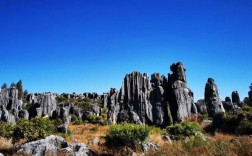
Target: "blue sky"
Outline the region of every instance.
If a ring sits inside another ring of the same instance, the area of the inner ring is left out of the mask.
[[[181,60],[186,68],[188,84],[195,94],[195,99],[204,98],[204,88],[208,77],[214,78],[218,86],[221,98],[231,95],[232,90],[238,90],[242,99],[247,95],[252,75],[252,0],[209,0],[205,1],[199,0],[179,0],[173,1],[167,0],[163,1],[141,0],[114,1],[108,0],[76,0],[72,1],[60,0],[0,0],[0,84],[15,82],[22,78],[24,87],[30,92],[41,92],[50,91],[59,93],[64,92],[96,92],[100,93],[108,91],[111,87],[120,88],[125,74],[134,71],[146,72],[150,75],[155,72],[167,75],[170,71],[170,65]]]

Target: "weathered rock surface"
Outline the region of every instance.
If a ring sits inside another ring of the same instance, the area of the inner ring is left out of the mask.
[[[118,92],[116,89],[112,88],[109,93],[103,95],[104,103],[109,108],[108,117],[110,122],[115,123],[125,121],[129,121],[134,123],[143,124],[147,124],[161,126],[166,126],[170,124],[173,120],[177,122],[182,121],[187,117],[196,114],[197,110],[193,100],[193,94],[191,90],[187,88],[185,74],[185,70],[181,62],[172,65],[171,69],[173,73],[169,75],[169,81],[165,76],[161,76],[157,73],[152,74],[150,80],[146,74],[142,74],[138,72],[133,72],[125,76],[121,89]]]
[[[18,113],[22,108],[22,101],[20,100],[18,100],[18,90],[14,87],[7,89],[1,89],[0,92],[0,120],[11,123],[15,123],[16,122],[16,118],[18,118]]]
[[[197,109],[195,104],[194,103],[193,92],[187,87],[186,80],[185,72],[186,70],[181,62],[179,62],[175,64],[172,64],[170,68],[173,73],[168,75],[168,84],[169,88],[168,90],[169,94],[168,97],[173,119],[177,122],[183,121],[185,118],[193,115],[197,113]]]
[[[234,105],[231,101],[231,98],[230,97],[226,97],[224,102],[222,103],[224,108],[226,112],[233,111],[234,109]]]
[[[214,79],[210,78],[209,77],[205,87],[205,101],[207,108],[207,109],[209,116],[213,116],[218,113],[222,112],[224,113],[225,111],[220,98],[219,97],[218,89],[216,83],[215,85]]]
[[[20,146],[17,152],[17,154],[30,155],[35,156],[50,155],[54,156],[62,154],[66,155],[79,156],[92,156],[94,155],[92,151],[84,144],[70,144],[65,141],[62,137],[52,135],[50,136],[49,136],[44,139],[39,140],[31,142],[25,144]]]
[[[237,91],[233,91],[232,94],[232,102],[237,104],[240,103],[240,99],[239,94]]]

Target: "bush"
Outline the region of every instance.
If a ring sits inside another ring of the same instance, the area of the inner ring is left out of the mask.
[[[126,146],[134,149],[135,148],[141,143],[143,143],[149,136],[150,132],[150,128],[146,126],[139,125],[126,123],[123,123],[119,124],[110,126],[109,130],[108,130],[105,138],[107,146],[118,147]]]
[[[57,119],[52,120],[52,124],[53,123],[55,127],[59,127],[58,126],[63,124],[63,123],[62,119],[58,118],[55,118]]]
[[[21,120],[15,125],[12,139],[13,143],[14,143],[20,140],[21,139],[25,139],[26,142],[37,140],[43,138],[52,134],[56,132],[56,128],[54,124],[48,119],[50,118],[46,118],[34,117],[36,118],[32,118],[29,122],[29,120]]]
[[[241,121],[238,125],[236,133],[237,131],[237,134],[250,135],[252,134],[252,122],[247,120],[245,120]]]
[[[192,136],[196,134],[197,132],[201,132],[202,130],[202,129],[198,123],[196,122],[184,121],[180,123],[176,123],[176,124],[172,126],[168,126],[167,129],[167,130],[170,134],[177,135],[180,137],[188,136]]]
[[[245,106],[241,108],[243,110],[241,111],[248,112],[252,112],[252,107],[250,106]]]
[[[0,122],[0,136],[2,137],[11,138],[13,134],[13,125],[5,122]]]
[[[78,117],[74,114],[70,114],[71,118],[71,122],[76,122],[78,119]]]

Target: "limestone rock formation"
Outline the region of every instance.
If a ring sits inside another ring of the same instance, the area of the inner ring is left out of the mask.
[[[225,110],[227,112],[234,110],[234,105],[231,101],[231,98],[230,97],[226,97],[224,102],[222,103]]]
[[[225,111],[220,98],[219,97],[218,89],[216,83],[215,85],[214,79],[210,78],[209,77],[205,87],[205,101],[207,108],[207,109],[209,116],[213,116],[217,113],[222,112],[224,113]]]
[[[53,113],[56,109],[57,108],[56,97],[54,94],[50,93],[44,93],[42,94],[32,94],[28,96],[29,99],[32,106],[29,110],[30,116],[30,118],[37,116],[47,116],[51,117]]]
[[[237,91],[233,91],[232,94],[232,102],[237,104],[240,103],[240,99],[239,94]]]
[[[125,76],[121,89],[118,92],[116,89],[112,88],[109,93],[103,95],[104,104],[109,108],[108,114],[108,118],[110,122],[115,123],[125,121],[129,121],[134,123],[143,124],[147,124],[161,126],[165,126],[169,125],[173,121],[178,122],[182,121],[187,117],[191,116],[197,113],[197,110],[193,100],[193,94],[191,90],[187,88],[185,74],[185,70],[181,62],[172,65],[171,68],[173,74],[169,75],[169,81],[165,76],[161,76],[157,73],[152,74],[150,80],[147,74],[142,74],[138,72],[133,72]]]
[[[193,92],[187,87],[186,80],[185,72],[186,70],[181,62],[179,62],[175,64],[172,64],[170,68],[172,72],[173,73],[168,75],[168,82],[169,90],[168,88],[169,98],[169,102],[173,119],[177,122],[183,121],[185,118],[193,115],[197,113],[197,109],[195,104],[194,103]]]
[[[39,140],[31,142],[21,145],[22,146],[18,148],[17,154],[28,155],[36,156],[47,155],[66,155],[85,156],[92,156],[94,155],[92,151],[84,144],[83,143],[79,144],[70,144],[65,141],[62,137],[52,135],[50,136],[49,136],[44,139]]]
[[[15,123],[18,116],[18,112],[22,109],[22,101],[20,100],[18,100],[18,90],[14,87],[10,87],[12,88],[7,88],[0,90],[0,120],[11,123]]]

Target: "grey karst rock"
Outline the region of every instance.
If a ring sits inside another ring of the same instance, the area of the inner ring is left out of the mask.
[[[78,118],[82,118],[83,114],[83,110],[76,106],[73,105],[70,107],[69,114],[73,114],[77,116]]]
[[[141,122],[144,123],[148,123],[149,121],[153,121],[152,110],[152,106],[149,99],[150,99],[151,84],[148,78],[147,74],[142,74],[138,72],[134,72],[126,75],[119,95],[119,102],[122,103],[121,110],[133,111],[134,112],[139,116]]]
[[[62,133],[68,134],[67,133],[68,129],[68,125],[66,124],[61,125],[57,126],[57,132]]]
[[[150,93],[150,101],[152,105],[153,123],[153,124],[158,126],[167,125],[166,121],[168,111],[167,110],[167,99],[166,94],[164,88],[165,88],[167,84],[167,79],[163,76],[161,76],[157,73],[155,73],[151,75],[151,81],[152,89]]]
[[[207,108],[207,109],[209,116],[213,116],[217,113],[219,113],[221,112],[225,113],[225,111],[221,101],[219,97],[218,89],[216,83],[215,85],[214,79],[210,78],[209,77],[205,87],[205,101]]]
[[[22,102],[19,100],[18,99],[18,90],[14,87],[8,89],[6,88],[7,89],[2,89],[0,92],[0,107],[1,105],[8,110],[14,110],[12,109],[20,110],[22,106]]]
[[[54,95],[51,93],[45,93],[47,94],[42,94],[38,95],[37,99],[39,104],[40,104],[40,107],[42,112],[42,116],[47,116],[45,115],[51,116],[53,111],[56,110],[57,105],[56,101],[55,97],[56,99],[55,95]]]
[[[205,100],[198,100],[195,104],[197,108],[197,112],[200,113],[205,113],[207,110],[206,105],[204,101]]]
[[[119,113],[120,109],[120,106],[118,100],[119,95],[118,91],[114,88],[110,88],[112,89],[110,90],[108,98],[107,97],[108,103],[108,110],[109,108],[108,115],[108,121],[111,123],[116,123],[117,121],[117,117]]]
[[[240,103],[240,99],[239,94],[237,91],[233,91],[232,94],[232,102],[237,104]]]
[[[47,116],[51,117],[52,116],[54,111],[57,109],[56,96],[56,95],[49,92],[50,93],[36,94],[31,94],[27,97],[32,97],[32,106],[29,110],[30,118],[32,117],[39,116]]]
[[[93,112],[96,116],[100,116],[101,112],[101,107],[99,107],[97,103],[93,104],[91,106]]]
[[[52,155],[53,156],[59,155],[63,152],[65,155],[80,156],[90,156],[94,155],[92,151],[84,144],[73,144],[73,145],[66,142],[62,137],[52,135],[50,136],[49,136],[44,139],[39,140],[27,143],[24,144],[20,146],[17,152],[17,154],[29,155],[36,156]]]
[[[25,119],[28,120],[29,119],[29,115],[28,111],[23,109],[24,110],[20,110],[18,113],[18,117],[21,119]]]
[[[15,116],[11,115],[8,110],[3,107],[5,106],[1,106],[0,113],[1,117],[0,115],[1,118],[0,118],[2,121],[15,124],[16,123],[16,119]]]
[[[165,76],[161,76],[157,73],[154,73],[149,81],[147,74],[142,74],[138,72],[133,72],[125,76],[121,89],[118,91],[115,89],[111,89],[110,92],[103,96],[103,101],[107,104],[108,110],[108,118],[111,123],[115,123],[120,122],[127,121],[140,124],[146,124],[155,125],[160,127],[170,125],[173,121],[178,122],[183,121],[187,117],[197,114],[197,109],[195,104],[194,104],[192,91],[186,86],[185,70],[181,62],[172,65],[171,69],[173,73],[169,75],[169,82]]]
[[[102,97],[101,95],[101,99],[103,102],[103,108],[107,108],[108,100],[107,102],[108,98],[108,94],[107,93],[103,93]]]
[[[186,70],[181,62],[174,64],[171,65],[170,68],[172,72],[173,73],[168,75],[168,97],[171,111],[173,119],[176,122],[180,122],[185,120],[185,118],[197,114],[197,109],[195,104],[194,103],[193,92],[187,87],[186,80],[185,72]]]
[[[37,103],[37,98],[35,94],[32,93],[28,95],[26,100],[31,104]]]
[[[141,146],[143,146],[143,150],[144,152],[148,152],[153,151],[151,152],[158,150],[158,145],[151,142],[146,142],[148,143],[145,143]]]
[[[234,109],[234,105],[231,101],[230,97],[226,97],[224,102],[222,103],[224,108],[226,112],[233,111]]]

